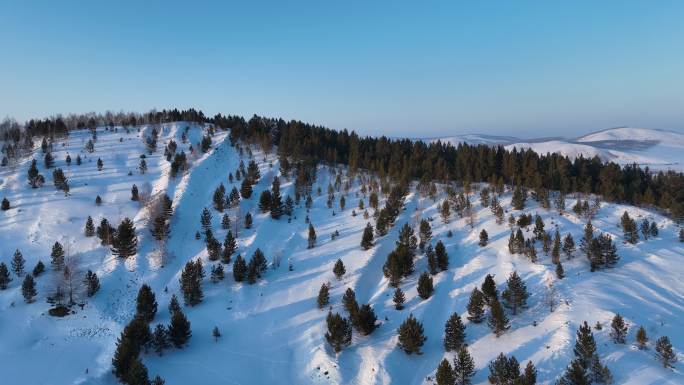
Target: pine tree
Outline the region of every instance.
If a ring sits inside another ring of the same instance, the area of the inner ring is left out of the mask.
[[[222,229],[226,230],[230,229],[230,225],[231,223],[230,218],[228,214],[224,214],[221,222]]]
[[[520,185],[516,185],[513,192],[512,201],[512,205],[515,210],[523,210],[525,206],[526,197],[526,193],[522,188]]]
[[[97,164],[98,171],[102,171],[103,167],[103,160],[102,162],[101,158],[98,158],[96,165]]]
[[[489,382],[494,385],[515,385],[519,384],[521,380],[519,364],[516,358],[512,355],[509,359],[501,352],[489,365],[489,371],[490,373],[488,377]]]
[[[45,181],[44,177],[39,173],[35,159],[33,159],[30,166],[28,170],[28,181],[32,188],[38,188],[42,186]]]
[[[535,239],[538,240],[543,240],[543,238],[546,234],[545,229],[544,231],[545,226],[542,218],[538,215],[536,215],[535,220],[535,226],[533,232],[535,235]]]
[[[4,197],[1,204],[0,203],[0,208],[2,211],[6,211],[10,209],[10,204],[9,200],[5,197]]]
[[[552,261],[555,265],[556,264],[560,263],[561,238],[558,229],[556,229],[553,241],[552,251],[551,252],[552,257]]]
[[[292,198],[288,195],[287,194],[285,201],[283,211],[283,213],[289,217],[293,216],[294,208],[294,202]]]
[[[424,335],[423,324],[416,320],[411,313],[406,320],[402,323],[398,329],[398,347],[409,355],[414,353],[418,354],[422,354],[420,350],[427,338]]]
[[[170,227],[164,215],[158,215],[154,220],[152,225],[151,232],[152,236],[158,241],[162,241],[168,237],[170,231]]]
[[[33,277],[37,277],[41,275],[45,270],[45,265],[39,260],[35,266],[32,272]]]
[[[571,234],[568,233],[564,239],[563,246],[563,252],[569,257],[567,258],[571,258],[575,250],[575,244]]]
[[[439,210],[442,217],[442,219],[444,223],[448,223],[450,215],[450,206],[449,201],[445,199],[442,203],[440,208]]]
[[[245,229],[251,229],[253,220],[251,213],[247,212],[245,216],[244,223],[244,225]]]
[[[147,164],[145,159],[141,159],[139,163],[139,170],[140,174],[145,174],[148,168]]]
[[[447,359],[443,359],[438,366],[435,376],[436,384],[439,385],[455,385],[455,380],[453,370],[448,360]]]
[[[573,350],[576,358],[585,370],[589,368],[591,364],[596,358],[596,345],[593,334],[590,327],[586,321],[580,327],[577,332],[577,337],[575,346]]]
[[[485,307],[485,297],[479,289],[475,287],[472,292],[467,306],[468,314],[469,314],[467,318],[474,323],[481,323],[484,319]]]
[[[590,378],[594,383],[601,384],[611,384],[613,380],[612,375],[609,369],[606,365],[601,364],[600,359],[599,361],[598,357],[592,362]]]
[[[217,283],[222,280],[224,279],[224,270],[223,265],[219,264],[217,265],[213,265],[211,269],[211,274],[210,279],[212,283]]]
[[[347,288],[344,295],[343,294],[342,302],[345,309],[350,315],[350,320],[356,318],[356,314],[358,313],[359,307],[356,299],[354,290],[350,288]]]
[[[564,374],[558,382],[558,385],[590,385],[591,383],[589,377],[585,368],[584,368],[579,360],[573,360],[570,365],[566,370]]]
[[[460,317],[455,311],[447,321],[445,325],[445,329],[444,346],[446,351],[455,351],[460,349],[464,345],[465,341],[465,327],[462,322]]]
[[[454,356],[454,360],[453,371],[455,379],[455,385],[471,385],[471,379],[476,373],[474,361],[467,350],[466,346],[461,346],[458,350],[457,354]]]
[[[479,246],[484,247],[488,244],[488,234],[486,230],[484,229],[481,230],[479,237]]]
[[[681,230],[680,228],[679,235],[679,242],[684,242],[684,228],[682,228]]]
[[[177,348],[181,348],[185,346],[188,342],[192,334],[190,327],[190,323],[187,319],[183,312],[179,310],[174,312],[171,317],[171,322],[168,328],[168,334],[169,340],[173,346]]]
[[[164,380],[158,375],[157,375],[150,381],[150,385],[163,385],[165,384],[165,380]]]
[[[648,337],[646,331],[643,326],[640,326],[636,334],[636,338],[637,344],[640,350],[642,350],[646,348],[646,344],[648,343]]]
[[[494,300],[498,299],[498,291],[493,277],[491,274],[487,274],[481,286],[481,291],[487,303],[489,303]]]
[[[235,252],[237,248],[237,244],[235,239],[231,231],[229,230],[226,235],[223,246],[223,252],[221,258],[222,262],[229,265],[232,256]]]
[[[144,283],[140,288],[137,295],[136,304],[136,316],[139,317],[149,323],[153,320],[156,314],[157,310],[157,304],[155,295],[150,286]]]
[[[251,196],[253,192],[252,187],[252,185],[249,179],[245,178],[241,183],[240,194],[243,200],[244,199],[249,199]]]
[[[421,219],[421,221],[419,227],[419,235],[420,241],[419,246],[421,250],[428,244],[432,238],[432,234],[431,227],[429,223],[426,219]]]
[[[377,319],[373,309],[370,304],[365,304],[361,306],[356,314],[352,323],[354,324],[361,335],[368,335],[372,333],[377,327],[376,323]]]
[[[278,177],[276,176],[272,182],[271,193],[271,199],[270,210],[272,218],[278,220],[284,213],[284,206],[282,202],[282,198],[280,192],[280,182]]]
[[[97,194],[95,201],[96,205],[99,206],[102,204],[102,198],[98,195]]]
[[[65,254],[62,246],[59,242],[55,242],[52,248],[51,255],[51,264],[53,269],[59,271],[63,270],[65,265]]]
[[[100,238],[102,246],[110,245],[112,242],[115,235],[116,231],[109,223],[106,218],[103,218],[100,223],[96,230],[97,237]]]
[[[417,289],[419,295],[423,300],[427,299],[431,296],[434,291],[433,284],[433,279],[427,272],[423,272],[419,278],[418,282]]]
[[[628,326],[625,324],[624,320],[620,314],[616,314],[611,322],[611,326],[612,330],[610,334],[612,339],[616,343],[625,344],[625,338],[627,334],[628,330]]]
[[[363,235],[361,238],[361,247],[365,250],[367,250],[373,247],[373,226],[368,222],[365,229],[363,229]]]
[[[88,216],[84,230],[84,235],[87,237],[91,237],[95,235],[95,229],[93,221],[91,216]]]
[[[116,255],[122,258],[127,258],[137,254],[137,237],[135,233],[135,228],[132,221],[129,218],[125,218],[119,225],[112,243],[112,252]]]
[[[591,222],[591,220],[589,220],[585,226],[584,229],[584,233],[580,243],[580,249],[583,253],[588,254],[589,252],[590,246],[592,241],[594,237],[593,232],[594,231],[593,226]]]
[[[241,255],[237,255],[233,264],[233,277],[236,282],[241,282],[245,280],[247,273],[247,266],[244,260]]]
[[[163,356],[163,351],[171,347],[169,340],[168,333],[165,326],[162,324],[157,324],[152,335],[152,342],[151,342],[153,349],[159,356]]]
[[[8,269],[6,264],[2,262],[0,262],[0,290],[6,290],[8,286],[12,279],[10,275],[9,269]]]
[[[556,266],[555,270],[556,276],[559,279],[563,279],[565,276],[564,269],[561,263],[559,262]]]
[[[338,280],[341,280],[344,275],[346,271],[345,267],[341,259],[338,259],[335,264],[333,270],[334,275],[335,275]]]
[[[325,284],[322,284],[318,294],[317,301],[317,305],[319,309],[322,309],[329,304],[329,286],[327,283],[323,283]]]
[[[148,371],[145,365],[137,357],[132,360],[130,365],[130,369],[126,375],[125,383],[128,385],[149,385],[150,383],[148,375]]]
[[[265,190],[260,194],[258,206],[260,211],[263,213],[265,213],[269,211],[271,207],[271,194],[269,190]]]
[[[310,223],[309,222],[308,237],[308,248],[310,249],[315,247],[316,239],[316,233],[312,224]]]
[[[651,238],[652,237],[657,237],[659,232],[657,224],[654,220],[653,222],[651,222],[649,230]]]
[[[50,168],[54,166],[54,158],[50,152],[47,152],[44,157],[44,161],[45,167],[49,169]]]
[[[440,270],[444,271],[448,270],[449,261],[447,252],[445,247],[442,241],[438,241],[435,247],[435,253],[437,261],[437,265]]]
[[[20,277],[24,275],[25,261],[22,254],[21,253],[18,249],[16,249],[11,262],[12,270],[16,275]]]
[[[506,306],[512,310],[514,315],[517,314],[518,309],[526,306],[526,302],[529,295],[525,283],[519,276],[515,270],[510,275],[507,281],[507,288],[502,293],[502,297]]]
[[[655,345],[656,355],[657,358],[665,368],[672,368],[677,359],[676,355],[668,337],[666,336],[662,336],[657,340]]]
[[[524,371],[519,381],[520,385],[535,385],[537,380],[537,371],[532,362],[533,361],[528,361]]]
[[[405,296],[401,288],[397,287],[395,290],[393,297],[393,301],[395,305],[395,309],[397,310],[401,310],[404,308]]]
[[[96,274],[89,269],[86,274],[84,279],[84,283],[86,287],[86,293],[88,297],[92,297],[98,290],[99,292],[100,286],[99,279]]]
[[[173,315],[174,312],[181,311],[181,308],[177,298],[175,294],[172,294],[171,300],[169,301],[168,310],[170,315]]]
[[[139,192],[137,187],[134,183],[131,190],[131,200],[134,201],[139,201]]]
[[[220,212],[224,212],[225,199],[224,201],[225,195],[225,188],[222,183],[215,190],[212,197],[213,205],[216,210]]]
[[[207,230],[211,229],[211,225],[212,217],[211,213],[205,206],[205,209],[204,207],[200,216],[200,221],[202,229],[206,232]]]
[[[497,299],[490,304],[491,310],[490,315],[488,321],[488,325],[492,330],[493,333],[498,337],[510,328],[509,321],[501,304]]]
[[[325,337],[328,343],[332,346],[334,351],[338,353],[346,346],[350,345],[352,334],[352,327],[350,322],[338,314],[340,313],[335,313],[329,312],[326,320],[327,330]]]
[[[432,246],[432,245],[428,244],[427,249],[426,247],[425,254],[427,259],[428,267],[430,274],[435,275],[438,273],[438,265],[436,255]]]
[[[26,303],[33,303],[34,298],[37,294],[34,278],[31,274],[27,274],[22,284],[22,294]]]

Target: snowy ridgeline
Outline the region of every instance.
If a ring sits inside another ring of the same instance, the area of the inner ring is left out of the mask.
[[[158,310],[149,326],[170,325],[172,317],[167,307],[174,294],[183,302],[180,281],[188,261],[201,259],[206,276],[200,282],[204,298],[194,306],[180,306],[191,325],[192,335],[184,349],[168,348],[159,356],[152,349],[139,355],[151,376],[160,375],[169,384],[263,384],[269,383],[326,384],[434,384],[437,367],[444,357],[452,364],[456,351],[444,352],[445,324],[456,311],[465,327],[465,344],[474,364],[473,384],[488,384],[489,364],[501,353],[516,358],[523,370],[530,360],[537,369],[537,383],[555,383],[573,359],[577,331],[585,320],[591,326],[600,362],[611,370],[614,384],[684,384],[681,362],[665,369],[655,357],[655,340],[667,335],[677,353],[684,351],[684,245],[678,241],[679,227],[667,218],[647,210],[605,203],[592,210],[594,233],[610,235],[620,260],[612,267],[597,266],[595,273],[579,248],[587,218],[572,211],[577,199],[568,195],[563,216],[527,198],[524,210],[513,210],[511,191],[499,195],[503,221],[482,205],[479,186],[472,187],[470,215],[459,216],[452,202],[449,215],[444,221],[442,201],[448,196],[440,185],[434,198],[418,193],[415,185],[406,194],[394,226],[365,249],[360,246],[366,223],[376,226],[368,190],[358,178],[348,179],[343,169],[319,167],[309,204],[303,196],[291,214],[276,220],[259,209],[260,195],[280,172],[277,156],[243,148],[242,154],[229,143],[226,132],[217,131],[207,152],[200,151],[204,128],[180,123],[158,126],[157,150],[151,154],[145,141],[153,128],[110,131],[98,129],[93,153],[84,149],[93,135],[85,129],[52,143],[53,167],[46,170],[39,142],[32,156],[0,169],[1,195],[9,201],[10,209],[0,213],[2,261],[11,269],[14,250],[20,250],[29,273],[40,259],[46,270],[35,278],[36,297],[28,304],[22,294],[23,278],[10,271],[12,282],[0,294],[0,369],[7,384],[117,384],[112,368],[117,339],[136,313],[136,297],[143,282],[155,292]],[[388,256],[397,246],[401,228],[408,223],[418,236],[421,218],[431,226],[431,245],[443,244],[449,266],[431,266],[432,259],[417,248],[413,273],[395,281],[405,296],[402,310],[395,309],[395,289],[382,272]],[[379,321],[367,336],[353,329],[351,342],[337,354],[325,338],[328,309],[348,318],[342,297],[351,288],[359,305],[369,304]],[[571,234],[578,248],[571,259],[561,251],[559,256],[564,278],[559,280],[553,252],[545,253],[540,240],[535,243],[536,258],[522,243],[518,254],[509,252],[509,235],[520,227],[507,222],[512,213],[517,221],[521,214],[532,214],[530,226],[520,226],[523,239],[534,239],[535,217],[538,213],[551,237]],[[467,306],[474,288],[481,288],[487,274],[493,276],[501,301],[510,274],[515,271],[530,294],[522,308],[483,306],[483,323],[470,321]],[[89,215],[97,229],[105,217],[113,227],[130,217],[137,231],[136,255],[117,258],[98,236],[87,237],[83,230]],[[260,176],[251,197],[220,213],[212,206],[216,187],[223,183],[227,197],[234,188],[241,190],[242,180],[227,178],[238,170],[241,163],[257,162]],[[204,207],[210,209],[212,236],[222,244],[228,232],[221,223],[226,212],[233,232],[238,217],[236,248],[229,264],[210,260],[200,218]],[[425,341],[419,354],[408,354],[398,347],[398,328],[411,314],[422,324]],[[233,267],[238,254],[248,262],[258,248],[269,266],[250,282],[234,280]],[[620,220],[626,210],[639,226],[645,218],[657,225],[657,235],[627,243]],[[173,200],[167,239],[158,241],[152,231],[163,193]],[[174,176],[163,151],[171,138],[187,156],[188,170]],[[60,284],[64,287],[64,304],[71,293],[75,303],[66,317],[50,316],[48,299]],[[50,257],[56,241],[61,245],[71,279],[53,268]],[[489,325],[490,308],[502,309],[510,327],[495,334]],[[628,327],[624,343],[615,343],[610,323],[618,312]],[[26,181],[32,157],[46,184],[33,190]],[[89,270],[99,278],[99,290],[89,297],[83,279]],[[61,167],[69,185],[68,194],[53,185],[53,171]],[[280,195],[294,197],[294,178],[280,178]],[[642,325],[650,341],[640,350],[635,336]],[[338,280],[332,270],[339,259],[345,267]],[[422,273],[433,269],[431,294]],[[225,279],[209,273],[222,264]],[[328,282],[328,304],[318,292]],[[245,228],[245,214],[252,215],[252,228]],[[317,236],[311,245],[308,218]],[[140,173],[141,154],[145,154],[146,172]],[[379,208],[384,206],[388,197],[380,193]],[[134,183],[140,199],[131,201]],[[487,243],[481,240],[482,229],[487,232]],[[334,196],[329,207],[328,185]]]

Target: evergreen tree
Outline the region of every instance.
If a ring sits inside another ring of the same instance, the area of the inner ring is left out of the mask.
[[[150,383],[148,375],[148,371],[145,365],[137,357],[132,360],[130,366],[129,371],[126,375],[125,383],[128,385],[149,385]]]
[[[278,177],[276,176],[272,182],[271,195],[271,199],[270,210],[272,218],[278,220],[284,213],[284,206],[282,202],[282,198],[280,192],[280,182]]]
[[[377,327],[376,323],[377,319],[373,309],[370,304],[363,304],[359,309],[354,318],[353,324],[354,324],[361,335],[368,335],[372,333]]]
[[[288,195],[287,194],[285,201],[283,211],[283,213],[289,217],[293,216],[294,208],[294,202],[292,198]]]
[[[154,220],[152,224],[151,233],[154,238],[158,241],[162,241],[168,237],[170,231],[170,227],[164,215],[158,215]]]
[[[611,322],[611,326],[612,330],[610,334],[614,342],[624,344],[625,342],[625,338],[627,334],[628,330],[628,326],[625,324],[624,320],[620,314],[616,314]]]
[[[363,235],[361,238],[361,247],[365,250],[367,250],[373,247],[373,226],[368,222],[365,229],[363,229]]]
[[[563,279],[565,276],[564,269],[561,263],[559,262],[556,266],[555,270],[556,276],[559,279]]]
[[[95,229],[93,221],[91,216],[88,216],[84,230],[84,235],[87,237],[91,237],[95,235]]]
[[[309,222],[308,237],[308,248],[310,249],[315,247],[316,239],[316,233],[312,224],[310,223]]]
[[[140,174],[145,174],[148,168],[147,164],[145,159],[141,159],[139,163],[139,170]]]
[[[442,219],[444,223],[448,223],[450,215],[450,206],[449,201],[445,199],[442,203],[440,208],[439,210],[442,217]]]
[[[168,310],[171,316],[174,312],[181,311],[181,308],[177,298],[175,294],[172,294],[171,300],[169,301]]]
[[[492,330],[493,333],[498,337],[510,328],[509,321],[501,304],[498,300],[494,300],[490,305],[491,309],[490,315],[488,321],[488,325]]]
[[[102,158],[98,158],[97,162],[96,162],[98,170],[98,171],[102,171],[103,167],[103,161],[100,159]]]
[[[49,169],[50,168],[54,166],[54,158],[50,152],[47,152],[44,157],[44,161],[45,167]]]
[[[181,274],[180,282],[180,286],[184,299],[186,305],[194,306],[200,303],[203,298],[203,293],[201,283],[205,275],[200,258],[195,261],[191,261],[187,262]]]
[[[36,159],[33,159],[30,166],[28,170],[28,181],[31,187],[35,189],[41,187],[45,181],[44,177],[39,173],[36,163]]]
[[[215,190],[212,197],[213,205],[216,210],[220,212],[223,212],[225,203],[225,188],[222,183]]]
[[[100,238],[102,246],[111,245],[117,231],[109,223],[106,218],[103,218],[100,223],[96,230],[97,237]]]
[[[357,311],[358,313],[359,307],[356,299],[354,290],[350,288],[347,288],[344,295],[343,294],[342,302],[345,309],[350,315],[350,319],[354,319],[356,316]]]
[[[128,218],[125,218],[119,225],[112,243],[112,252],[116,255],[122,258],[127,258],[137,254],[137,237],[135,233],[135,228],[132,221]]]
[[[449,261],[447,252],[445,247],[442,241],[438,241],[435,247],[435,253],[437,261],[437,265],[440,270],[444,271],[448,270]]]
[[[338,314],[340,313],[335,313],[329,312],[326,320],[327,330],[325,337],[328,342],[336,353],[338,353],[346,346],[350,345],[352,334],[352,327],[350,322]]]
[[[484,229],[481,230],[479,237],[479,246],[484,247],[488,244],[488,234],[486,230]]]
[[[229,215],[228,214],[224,214],[221,222],[222,229],[227,230],[230,228],[230,224],[231,224]]]
[[[98,290],[99,292],[100,286],[99,279],[96,274],[89,269],[86,274],[84,279],[84,283],[86,287],[86,293],[88,297],[92,297]]]
[[[343,277],[346,272],[345,266],[341,260],[342,259],[338,259],[335,264],[333,269],[333,273],[339,281]]]
[[[65,254],[62,246],[59,242],[55,242],[52,248],[51,255],[51,264],[53,269],[59,271],[63,270],[65,265]]]
[[[533,361],[528,361],[528,362],[522,375],[519,381],[520,385],[534,385],[536,384],[537,376],[537,371],[532,362]]]
[[[584,229],[584,233],[580,243],[580,249],[583,253],[588,254],[590,249],[591,241],[592,241],[594,237],[593,232],[594,231],[593,226],[591,222],[591,220],[589,220],[585,226]]]
[[[558,382],[558,385],[590,385],[591,383],[589,377],[585,368],[584,368],[579,360],[573,360],[570,365],[566,370],[564,374]]]
[[[433,279],[427,272],[423,272],[419,278],[418,282],[417,289],[419,295],[423,300],[427,299],[431,296],[434,291],[433,284]]]
[[[589,325],[588,325],[586,321],[580,327],[577,332],[577,337],[575,346],[573,350],[576,358],[582,367],[587,370],[595,359],[597,358],[596,345],[593,334]]]
[[[224,270],[223,265],[219,264],[217,265],[213,265],[211,269],[211,278],[210,278],[212,283],[217,283],[222,280],[224,279]]]
[[[185,346],[188,342],[192,334],[190,327],[190,323],[187,319],[183,312],[179,310],[174,312],[171,317],[171,322],[168,328],[168,336],[169,340],[173,346],[180,349]]]
[[[12,279],[9,271],[6,264],[4,262],[0,262],[0,290],[6,290],[8,286]]]
[[[150,385],[163,385],[165,384],[165,380],[164,380],[158,375],[157,375],[150,381]]]
[[[402,323],[398,329],[398,347],[409,355],[414,353],[418,354],[422,354],[420,350],[427,338],[424,335],[423,325],[410,314],[408,318]]]
[[[563,244],[563,252],[569,257],[567,258],[571,258],[575,250],[575,244],[571,234],[569,233],[565,236]]]
[[[137,295],[136,304],[136,316],[139,317],[149,323],[153,320],[156,314],[157,310],[157,304],[155,295],[150,286],[144,283],[140,288]]]
[[[519,364],[516,358],[512,355],[509,359],[501,352],[489,365],[489,371],[490,373],[488,377],[489,382],[494,385],[516,385],[521,383],[521,378]]]
[[[560,262],[561,238],[558,229],[556,229],[553,241],[552,251],[551,252],[552,258],[552,262],[555,264],[561,263]]]
[[[102,204],[102,198],[98,195],[97,194],[95,201],[96,205],[99,206]]]
[[[487,303],[489,303],[494,300],[498,299],[498,291],[493,277],[491,274],[487,274],[481,286],[481,291]]]
[[[460,317],[455,311],[447,321],[445,325],[445,329],[444,346],[446,351],[454,351],[459,350],[463,346],[465,342],[465,326],[462,322]]]
[[[643,326],[640,326],[636,334],[636,338],[637,344],[640,350],[642,350],[646,348],[646,344],[648,343],[648,337],[646,331]]]
[[[544,230],[545,226],[542,218],[538,215],[536,215],[535,220],[535,226],[533,232],[535,235],[535,239],[538,240],[543,240],[543,238],[546,234],[546,231]]]
[[[467,350],[466,346],[461,346],[458,350],[457,354],[454,357],[454,362],[453,369],[455,380],[455,385],[471,385],[471,379],[476,373],[474,361]]]
[[[251,196],[253,191],[252,189],[252,185],[249,179],[245,178],[241,183],[240,194],[243,200],[244,199],[249,199]]]
[[[652,222],[651,222],[649,230],[651,238],[652,237],[657,237],[659,232],[658,227],[655,221],[654,221]]]
[[[43,263],[39,260],[35,266],[32,272],[32,274],[34,277],[38,277],[39,276],[45,271],[45,267]]]
[[[395,305],[395,309],[397,310],[401,310],[404,308],[405,296],[401,288],[397,287],[395,290],[393,297],[393,301]]]
[[[676,354],[668,337],[666,336],[662,336],[657,340],[655,345],[656,355],[657,358],[665,368],[672,368],[674,364],[677,360]]]
[[[523,210],[525,206],[526,197],[526,193],[520,185],[516,185],[513,192],[512,201],[512,205],[515,210]]]
[[[223,246],[223,252],[221,258],[222,262],[229,265],[232,256],[235,252],[237,248],[237,244],[235,239],[231,231],[229,230],[226,235]]]
[[[421,219],[421,221],[419,227],[419,235],[420,241],[419,246],[421,250],[428,244],[432,238],[432,234],[431,227],[429,223],[426,219]]]
[[[237,255],[233,264],[233,277],[236,282],[241,282],[245,280],[247,273],[247,267],[245,262],[241,255]]]
[[[34,278],[31,274],[27,274],[22,284],[22,294],[26,303],[33,303],[34,298],[37,294]]]
[[[10,209],[10,204],[9,200],[5,197],[2,199],[2,203],[0,204],[0,208],[2,211],[6,211]]]
[[[137,187],[134,183],[131,190],[131,200],[134,201],[139,201],[139,192]]]
[[[438,265],[436,255],[433,248],[432,249],[432,245],[429,244],[426,249],[425,253],[427,259],[428,267],[430,274],[435,275],[438,273]]]
[[[251,229],[253,220],[251,213],[247,212],[245,216],[244,223],[244,225],[245,229]]]
[[[18,249],[16,249],[11,262],[12,270],[16,275],[20,277],[24,275],[25,261],[22,254],[21,253]]]
[[[263,213],[265,213],[269,211],[271,207],[271,194],[269,190],[265,190],[260,194],[258,206],[260,211]]]
[[[200,216],[200,221],[202,229],[206,232],[207,230],[211,229],[211,225],[212,217],[211,213],[205,206],[205,209],[204,207]]]
[[[152,346],[154,351],[160,356],[162,356],[164,350],[170,348],[171,345],[169,341],[168,333],[165,326],[162,324],[157,324],[152,335]]]
[[[329,286],[327,283],[323,283],[325,284],[322,284],[318,294],[317,301],[317,305],[319,309],[322,309],[329,304]]]
[[[526,306],[526,301],[529,296],[524,281],[519,276],[515,270],[510,275],[507,281],[507,288],[502,293],[502,297],[506,306],[512,310],[514,315],[517,314],[518,309]]]
[[[435,376],[435,380],[437,385],[455,385],[455,380],[453,370],[448,360],[447,359],[443,359],[438,366]]]
[[[474,323],[480,323],[484,320],[485,306],[485,297],[479,289],[475,287],[472,292],[467,306],[468,314],[469,314],[467,318]]]
[[[684,228],[682,228],[681,230],[680,228],[679,235],[679,242],[684,242]]]
[[[212,331],[212,336],[214,339],[216,343],[221,336],[221,335],[220,331],[217,326],[215,326]]]

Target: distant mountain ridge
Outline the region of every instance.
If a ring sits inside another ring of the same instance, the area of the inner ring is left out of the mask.
[[[684,134],[666,130],[628,127],[619,127],[601,130],[574,138],[551,137],[531,139],[524,139],[508,136],[500,136],[481,134],[468,134],[437,138],[429,138],[423,139],[429,142],[441,141],[455,145],[463,142],[474,145],[482,144],[494,146],[501,145],[509,149],[531,149],[539,153],[559,153],[572,159],[580,156],[587,157],[597,156],[604,161],[610,161],[625,165],[634,163],[656,170],[667,170],[684,171]]]

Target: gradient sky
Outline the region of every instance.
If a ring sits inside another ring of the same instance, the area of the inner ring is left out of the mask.
[[[170,1],[52,1],[0,0],[0,115],[24,119],[57,113],[197,107],[208,113],[258,114],[303,120],[336,128],[350,128],[362,133],[401,136],[441,136],[472,132],[521,136],[577,135],[599,129],[624,125],[684,131],[684,2],[680,1],[303,1],[176,2]]]

